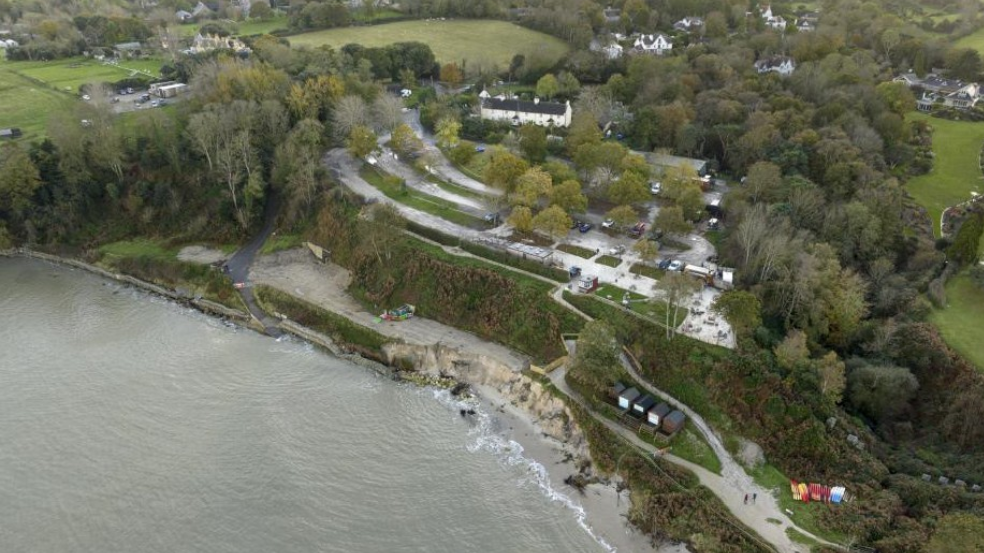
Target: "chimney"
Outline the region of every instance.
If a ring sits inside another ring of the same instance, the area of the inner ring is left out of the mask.
[[[534,97],[534,104],[537,105],[538,105],[540,101],[539,97]]]

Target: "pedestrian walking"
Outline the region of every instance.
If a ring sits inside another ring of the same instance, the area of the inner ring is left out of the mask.
[[[757,493],[753,493],[752,500],[753,505],[754,505],[757,499]]]
[[[744,496],[744,504],[747,505],[749,497],[747,493]]]

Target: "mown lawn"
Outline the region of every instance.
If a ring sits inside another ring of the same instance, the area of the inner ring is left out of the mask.
[[[567,243],[563,244],[556,245],[557,250],[577,256],[586,259],[596,256],[596,252],[597,251]]]
[[[47,62],[9,62],[10,69],[25,77],[39,81],[39,83],[73,95],[78,94],[81,85],[93,82],[115,82],[133,75],[158,77],[162,63],[161,59],[137,60],[125,60],[116,65],[108,65],[93,59],[77,57]]]
[[[929,318],[939,329],[946,342],[980,370],[984,371],[984,340],[982,340],[984,324],[984,289],[976,285],[966,273],[953,277],[946,285],[947,306],[943,309],[934,310]]]
[[[984,123],[978,123],[943,120],[919,113],[912,113],[907,117],[911,120],[926,120],[934,127],[933,140],[933,150],[935,154],[934,166],[930,173],[911,179],[906,186],[907,191],[919,204],[926,208],[933,223],[934,234],[940,235],[940,220],[943,210],[947,207],[971,198],[971,192],[984,193],[984,178],[978,165],[978,157],[984,141]]]
[[[24,134],[22,140],[29,141],[39,139],[44,135],[49,115],[61,111],[73,101],[72,97],[31,81],[11,70],[17,63],[0,61],[0,128],[16,127],[21,129]]]
[[[439,62],[463,61],[492,63],[506,68],[515,54],[524,54],[527,60],[536,59],[551,63],[555,62],[568,51],[568,46],[559,39],[503,21],[480,20],[423,21],[419,20],[369,26],[330,29],[295,35],[288,39],[293,46],[305,45],[313,47],[327,44],[337,49],[347,44],[356,43],[369,47],[379,47],[398,42],[415,41],[429,44]]]
[[[954,46],[960,48],[970,48],[975,49],[983,54],[984,54],[984,28],[982,28],[960,39],[954,43]]]

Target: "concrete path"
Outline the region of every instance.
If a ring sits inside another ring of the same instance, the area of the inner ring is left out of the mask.
[[[257,253],[273,231],[279,204],[277,196],[271,196],[265,206],[263,227],[247,244],[235,252],[231,258],[223,265],[223,270],[231,277],[250,313],[263,327],[266,334],[278,338],[283,332],[277,327],[277,321],[264,312],[256,303],[249,279],[250,269]]]

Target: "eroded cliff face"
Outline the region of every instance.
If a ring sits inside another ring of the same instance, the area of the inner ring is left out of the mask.
[[[529,414],[534,422],[546,435],[568,445],[578,457],[588,457],[584,436],[564,402],[556,398],[541,384],[502,362],[488,356],[463,353],[453,348],[440,345],[425,346],[404,344],[389,344],[383,347],[389,365],[399,368],[414,370],[432,378],[449,377],[457,381],[476,386],[492,388],[516,407]]]

